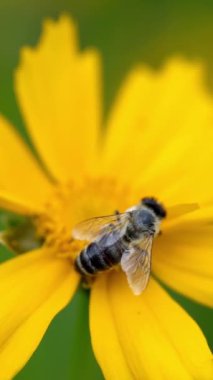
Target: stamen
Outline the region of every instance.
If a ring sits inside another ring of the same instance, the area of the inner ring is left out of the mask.
[[[131,196],[130,186],[118,184],[115,179],[105,179],[99,178],[93,179],[88,177],[84,180],[77,184],[70,181],[68,184],[56,187],[52,195],[49,199],[45,206],[45,212],[41,215],[35,217],[34,220],[38,233],[44,238],[47,245],[55,248],[61,257],[75,257],[78,252],[85,246],[86,242],[77,242],[72,239],[72,230],[75,224],[85,219],[96,216],[113,214],[116,208],[123,212],[129,205],[138,201]]]

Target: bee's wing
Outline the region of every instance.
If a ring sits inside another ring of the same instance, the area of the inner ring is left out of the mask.
[[[128,250],[122,255],[121,262],[121,269],[125,272],[130,287],[135,295],[140,295],[146,287],[150,276],[151,266],[151,255],[153,239],[153,235],[149,235],[143,238],[140,242],[134,245],[130,246],[129,250]]]
[[[124,233],[128,223],[129,218],[129,214],[127,211],[126,213],[116,214],[105,216],[92,218],[79,223],[73,228],[72,235],[75,239],[93,241],[97,239],[101,239],[104,235],[108,235],[106,240],[105,238],[105,245],[110,245],[121,237]]]

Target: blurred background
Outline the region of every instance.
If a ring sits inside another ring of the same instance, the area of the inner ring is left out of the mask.
[[[103,63],[105,116],[107,112],[119,86],[126,73],[137,63],[142,62],[158,69],[170,55],[181,55],[189,59],[196,59],[203,60],[207,68],[206,84],[211,92],[213,88],[213,1],[185,0],[162,1],[154,0],[49,0],[0,0],[0,112],[15,124],[24,138],[28,139],[23,124],[15,99],[13,89],[13,72],[18,62],[19,56],[19,50],[23,45],[36,43],[40,34],[42,20],[47,17],[55,18],[63,12],[70,13],[78,23],[81,47],[94,46],[101,51]],[[96,363],[91,349],[88,326],[88,292],[79,290],[73,301],[52,323],[40,346],[25,368],[16,378],[16,380],[72,379],[76,380],[87,379],[103,379],[101,372]],[[173,293],[174,297],[182,304],[201,327],[211,347],[213,346],[212,312],[208,309],[200,306]],[[7,259],[10,255],[5,249],[1,248],[1,260]],[[0,217],[0,223],[5,222],[5,218]]]

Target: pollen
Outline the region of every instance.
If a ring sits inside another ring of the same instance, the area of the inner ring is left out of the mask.
[[[45,205],[43,213],[35,217],[34,220],[38,234],[44,238],[46,244],[56,249],[60,256],[65,257],[75,257],[84,246],[87,243],[74,240],[72,236],[72,230],[76,223],[93,217],[113,214],[116,210],[123,211],[133,203],[130,187],[126,184],[118,184],[115,179],[97,178],[95,179],[87,178],[79,183],[70,181],[69,183],[56,186]]]

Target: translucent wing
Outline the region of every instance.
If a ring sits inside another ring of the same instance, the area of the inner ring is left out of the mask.
[[[129,250],[128,250],[122,255],[121,262],[121,268],[125,272],[130,287],[135,295],[140,295],[146,287],[150,276],[151,266],[151,256],[153,237],[151,234],[145,237],[138,243],[130,246]]]
[[[126,213],[110,215],[108,216],[97,217],[86,220],[76,225],[72,231],[72,235],[75,239],[92,241],[97,239],[101,239],[104,235],[108,235],[107,242],[105,238],[105,245],[110,245],[122,236],[125,232],[129,219],[129,214],[127,211]]]

